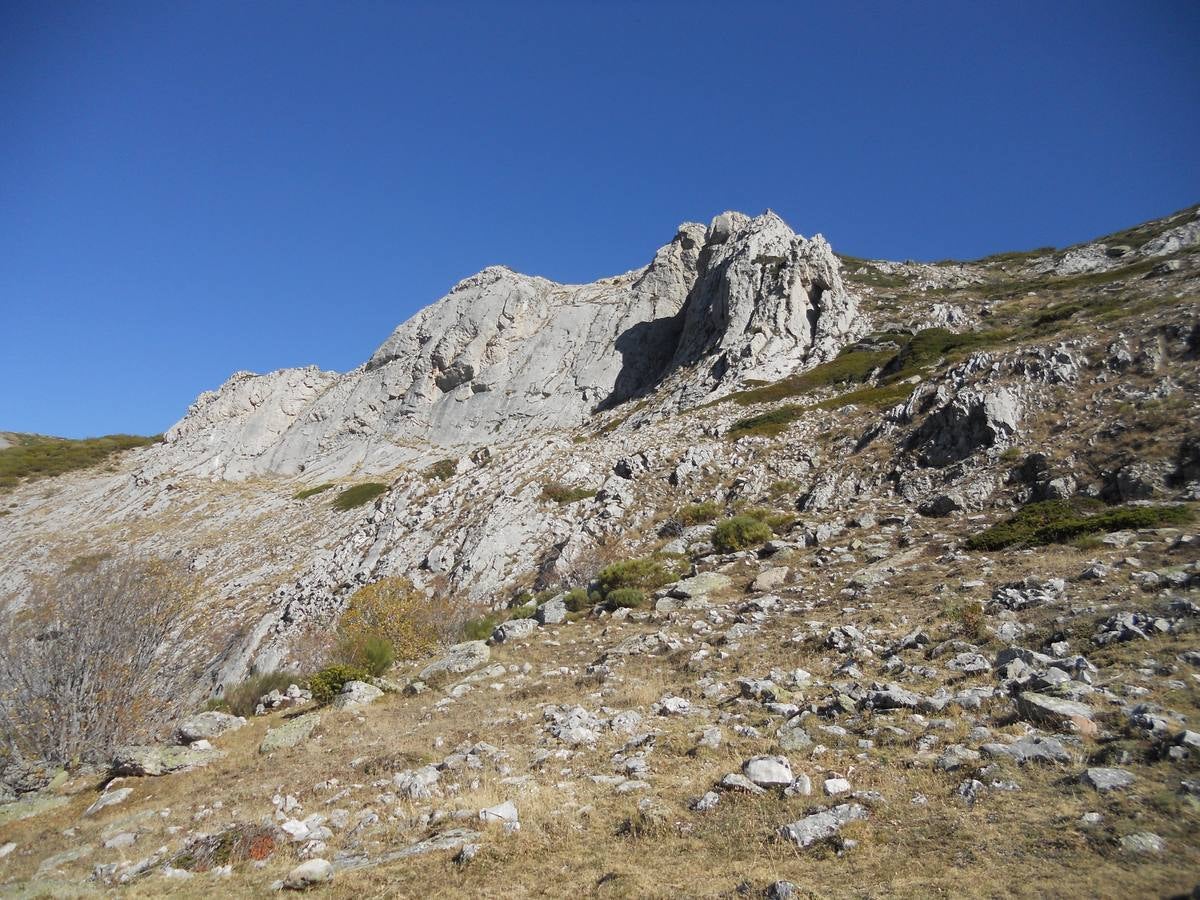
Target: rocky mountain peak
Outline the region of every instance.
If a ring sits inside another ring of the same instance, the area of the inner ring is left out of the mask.
[[[644,268],[588,284],[567,285],[493,265],[455,285],[448,294],[399,326],[359,369],[339,376],[309,367],[256,376],[238,372],[219,391],[203,394],[167,436],[172,466],[233,479],[269,473],[381,471],[436,447],[465,447],[542,429],[577,427],[597,412],[642,395],[678,371],[677,405],[687,406],[750,377],[775,378],[829,357],[856,328],[856,302],[842,284],[837,260],[825,239],[799,237],[770,210],[754,218],[732,211],[716,216],[708,226],[685,222]]]

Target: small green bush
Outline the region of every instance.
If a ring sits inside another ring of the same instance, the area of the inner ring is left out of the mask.
[[[490,638],[496,627],[502,620],[502,616],[492,613],[466,621],[463,626],[462,635],[464,640],[486,640]]]
[[[704,523],[711,522],[721,514],[722,510],[720,505],[712,501],[707,501],[696,504],[690,504],[681,508],[677,515],[679,522],[686,526],[691,526]]]
[[[1035,546],[1073,541],[1086,535],[1190,523],[1195,517],[1194,511],[1185,505],[1167,505],[1107,508],[1089,515],[1087,511],[1102,508],[1098,501],[1080,498],[1071,501],[1053,500],[1028,504],[1011,517],[966,540],[965,545],[968,550],[993,551],[1016,545]]]
[[[646,557],[616,562],[602,569],[597,576],[597,580],[601,594],[605,599],[612,591],[624,588],[634,588],[644,591],[651,591],[677,580],[683,575],[683,568],[679,560],[657,557]]]
[[[312,693],[314,701],[321,705],[325,705],[329,703],[339,694],[346,683],[353,681],[365,681],[368,677],[367,673],[356,667],[344,664],[335,664],[322,669],[310,677],[308,681],[308,688]]]
[[[717,525],[712,538],[713,545],[718,551],[728,553],[760,544],[772,538],[773,534],[769,524],[747,515],[739,515],[726,520]]]
[[[775,534],[790,527],[796,520],[796,516],[791,513],[778,511],[766,508],[751,508],[744,511],[742,515],[748,516],[766,524]]]
[[[531,602],[514,608],[509,611],[509,620],[533,618],[536,612],[537,606],[536,602]]]
[[[589,608],[592,604],[587,591],[583,588],[577,587],[567,592],[564,601],[569,612],[581,612]]]
[[[293,499],[298,500],[303,500],[321,493],[335,487],[334,483],[326,483],[302,490],[293,495]]]
[[[343,637],[338,646],[338,658],[347,665],[361,669],[374,676],[381,676],[390,669],[395,660],[396,654],[394,646],[385,636],[378,634],[369,634],[358,637]]]
[[[221,698],[210,701],[207,708],[226,711],[234,715],[249,717],[254,714],[261,697],[273,690],[284,690],[293,683],[299,683],[303,680],[294,673],[283,672],[256,673],[237,684],[225,686]]]
[[[605,597],[605,601],[611,608],[638,608],[645,602],[646,596],[642,591],[634,588],[619,588],[609,592]]]
[[[597,490],[588,488],[570,486],[557,482],[548,482],[543,485],[541,495],[544,499],[564,505],[572,503],[595,496]]]
[[[340,511],[347,511],[367,503],[371,501],[388,490],[388,486],[380,483],[367,482],[353,486],[342,491],[333,502],[333,507]]]
[[[452,459],[443,459],[432,464],[424,470],[423,474],[426,479],[431,480],[447,480],[455,474],[457,467],[456,461]]]

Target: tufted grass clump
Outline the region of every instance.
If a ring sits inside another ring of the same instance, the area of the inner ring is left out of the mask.
[[[719,552],[728,553],[759,545],[771,539],[774,534],[769,524],[749,515],[739,515],[728,519],[717,525],[712,538],[713,545]]]
[[[596,490],[591,488],[571,486],[556,482],[547,482],[543,485],[541,494],[542,498],[562,505],[570,504],[596,496]]]
[[[493,633],[498,625],[506,618],[498,613],[490,613],[469,620],[464,623],[462,629],[462,640],[467,641],[487,640]]]
[[[264,673],[255,673],[238,683],[225,686],[221,697],[208,702],[206,709],[227,712],[233,715],[248,717],[253,716],[262,696],[274,690],[285,691],[292,683],[299,684],[304,680],[294,672],[273,671]]]
[[[736,421],[732,424],[727,433],[727,438],[734,439],[746,436],[760,436],[773,437],[783,432],[793,422],[799,419],[807,409],[805,407],[793,404],[787,404],[767,412]]]
[[[346,489],[339,493],[333,502],[333,507],[340,511],[347,511],[370,502],[388,490],[388,486],[382,483],[370,482],[365,482]]]
[[[444,481],[454,476],[458,465],[454,459],[443,459],[433,463],[424,470],[422,474],[428,480],[435,480]]]
[[[324,492],[334,487],[335,483],[329,482],[301,490],[292,496],[294,500],[303,500]]]
[[[682,525],[689,526],[711,522],[721,514],[722,508],[718,503],[710,501],[686,505],[678,511],[677,518]]]
[[[1085,536],[1117,531],[1185,524],[1195,520],[1195,511],[1186,505],[1156,505],[1104,508],[1100,502],[1085,497],[1071,500],[1050,500],[1026,505],[1010,518],[968,538],[965,544],[967,550],[994,551],[1013,546],[1039,546],[1076,540]]]
[[[635,588],[619,588],[609,592],[605,598],[605,603],[613,609],[622,608],[636,608],[645,604],[646,596],[644,592]]]

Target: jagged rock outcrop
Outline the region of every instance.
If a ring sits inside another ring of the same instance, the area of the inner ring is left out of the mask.
[[[831,357],[858,328],[856,301],[841,282],[840,265],[825,239],[799,237],[774,212],[751,218],[735,212],[720,215],[707,227],[686,223],[645,268],[584,285],[564,285],[495,265],[461,282],[446,296],[401,325],[360,368],[341,376],[311,367],[264,374],[237,373],[217,391],[203,394],[166,436],[167,448],[149,470],[194,471],[234,480],[264,474],[337,476],[354,471],[379,472],[426,454],[430,446],[465,449],[529,432],[580,426],[596,412],[646,393],[679,369],[677,403],[682,407],[746,377],[775,378]]]

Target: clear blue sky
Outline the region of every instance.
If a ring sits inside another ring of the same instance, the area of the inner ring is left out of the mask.
[[[0,0],[0,428],[77,436],[123,431],[154,434],[177,420],[198,391],[217,387],[231,372],[307,364],[342,370],[359,365],[393,327],[467,275],[495,262],[565,281],[582,281],[643,265],[682,220],[707,220],[722,209],[777,210],[801,233],[823,232],[839,251],[874,257],[931,259],[1076,242],[1200,201],[1200,3],[990,3],[518,2],[458,3]]]

